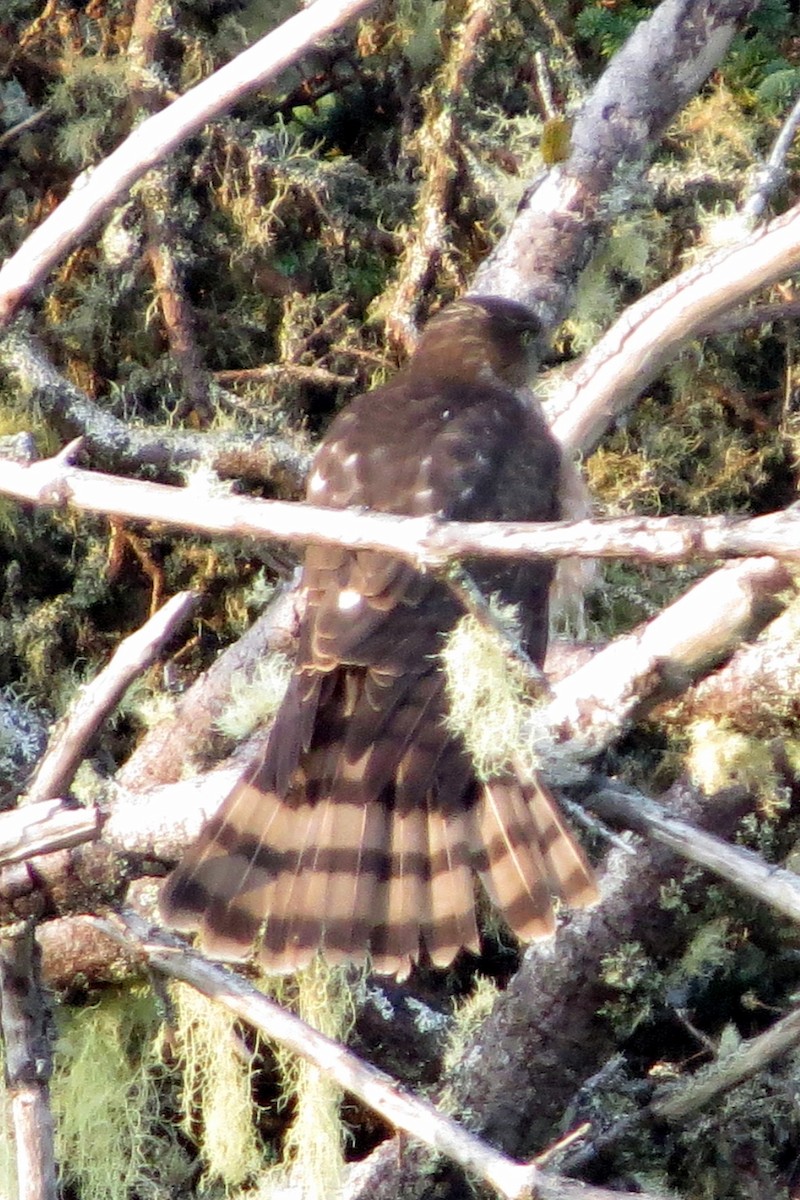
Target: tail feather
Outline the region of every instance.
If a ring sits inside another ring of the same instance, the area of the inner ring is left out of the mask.
[[[387,871],[386,848],[388,839],[387,814],[384,806],[378,804],[340,805],[337,810],[336,829],[340,845],[352,847],[352,870],[341,869],[330,875],[324,908],[325,918],[325,955],[332,961],[364,961],[375,918],[381,876]]]
[[[376,914],[377,923],[372,941],[373,958],[376,963],[392,963],[390,971],[403,977],[409,973],[411,965],[419,956],[420,932],[427,915],[429,888],[429,863],[426,813],[415,807],[401,811],[395,808],[390,821],[390,853],[388,877],[382,890],[383,910]]]
[[[536,830],[537,841],[547,869],[547,874],[556,895],[571,907],[587,907],[597,902],[599,894],[594,874],[581,848],[563,817],[556,800],[540,780],[536,777],[526,789],[528,801]]]
[[[426,949],[433,965],[447,967],[463,947],[478,954],[480,946],[475,913],[473,878],[470,865],[471,847],[464,814],[444,815],[429,797],[428,810],[428,843],[430,859],[430,917],[423,930]]]
[[[475,862],[488,893],[516,934],[525,941],[547,936],[553,932],[555,925],[552,897],[556,896],[575,907],[591,904],[598,898],[591,868],[561,817],[555,800],[536,779],[523,785],[514,779],[491,781],[485,784],[476,815]]]
[[[481,879],[494,904],[504,915],[512,929],[524,940],[546,936],[553,931],[555,922],[545,864],[535,837],[532,819],[519,786],[515,781],[493,781],[484,786],[476,817],[476,858]]]
[[[166,923],[182,932],[200,931],[202,945],[209,954],[225,960],[240,960],[249,954],[264,918],[266,894],[275,878],[277,869],[277,856],[271,839],[284,811],[284,804],[276,794],[262,792],[255,783],[243,782],[236,787],[218,813],[208,821],[200,837],[162,888],[160,899],[161,912]]]

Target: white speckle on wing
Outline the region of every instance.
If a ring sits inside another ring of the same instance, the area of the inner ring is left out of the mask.
[[[360,592],[353,588],[345,588],[339,594],[337,602],[337,606],[340,611],[350,611],[357,607],[362,601],[362,596]]]
[[[307,489],[309,495],[317,493],[325,489],[326,481],[321,472],[317,469],[310,476]]]

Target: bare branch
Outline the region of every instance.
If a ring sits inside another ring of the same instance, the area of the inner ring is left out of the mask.
[[[94,168],[77,177],[68,196],[0,269],[0,326],[8,323],[32,291],[44,281],[50,271],[116,200],[120,199],[137,179],[177,147],[185,139],[253,91],[262,88],[305,51],[368,7],[372,0],[318,0],[289,19],[160,112],[144,120],[112,154]]]
[[[750,519],[737,517],[630,517],[592,521],[531,523],[499,522],[461,523],[430,517],[400,517],[384,513],[329,509],[301,503],[259,500],[236,496],[215,497],[193,486],[180,488],[78,469],[68,462],[79,446],[75,444],[54,458],[29,465],[4,462],[0,494],[46,507],[61,507],[137,521],[154,522],[186,530],[240,537],[277,538],[300,544],[331,544],[380,550],[395,554],[423,570],[438,569],[463,557],[621,558],[666,563],[690,560],[769,555],[790,561],[800,561],[800,512],[791,509]]]
[[[65,715],[57,725],[27,793],[28,803],[54,798],[67,790],[78,767],[97,731],[133,681],[157,658],[166,643],[189,617],[196,606],[197,595],[187,592],[177,594],[139,629],[121,642],[106,667],[88,684],[81,689]]]
[[[0,814],[0,866],[25,860],[34,856],[76,846],[92,840],[99,834],[102,822],[101,815],[96,807],[68,808],[61,799],[54,798],[22,806]]]
[[[7,932],[0,940],[0,1022],[5,1051],[5,1076],[11,1099],[11,1113],[16,1146],[18,1200],[58,1200],[54,1146],[54,1126],[49,1101],[49,1082],[52,1072],[51,1033],[45,998],[40,985],[38,949],[34,940],[32,924],[28,923],[21,929]]]
[[[780,609],[778,595],[793,585],[790,571],[771,558],[762,558],[729,565],[705,578],[648,623],[619,638],[553,686],[552,700],[534,715],[536,738],[549,737],[558,744],[558,754],[548,766],[556,774],[574,760],[585,761],[604,749],[641,715],[645,705],[683,692],[690,682],[729,655],[745,636],[754,636]]]
[[[634,789],[609,781],[589,780],[583,798],[585,804],[604,819],[652,838],[673,850],[685,859],[707,868],[742,891],[761,901],[796,922],[800,923],[800,878],[794,872],[775,866],[756,853],[725,841],[669,814],[663,807]]]
[[[763,287],[788,276],[800,266],[800,204],[732,247],[725,247],[654,290],[626,310],[622,316],[582,360],[546,406],[554,418],[552,431],[566,449],[588,451],[595,445],[611,421],[628,408],[688,338],[709,322]]]

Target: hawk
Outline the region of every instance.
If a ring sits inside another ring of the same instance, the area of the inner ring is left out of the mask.
[[[237,961],[254,952],[267,971],[290,972],[305,966],[319,949],[329,961],[364,960],[369,952],[373,970],[403,977],[421,957],[443,968],[463,948],[479,951],[473,875],[477,875],[512,929],[524,941],[553,930],[553,894],[573,905],[589,904],[597,896],[591,871],[545,785],[510,773],[479,780],[462,738],[447,723],[446,677],[440,651],[464,611],[446,584],[383,552],[312,545],[305,555],[302,584],[308,597],[294,670],[260,763],[235,788],[165,884],[160,903],[165,922],[183,932],[199,931],[202,948],[213,957]],[[355,399],[334,419],[316,454],[307,488],[307,500],[320,505],[461,520],[557,520],[560,454],[541,414],[515,390],[526,382],[529,346],[541,327],[526,307],[498,297],[479,297],[451,303],[427,324],[415,353],[389,383]],[[465,564],[481,590],[519,608],[524,646],[540,665],[546,650],[551,563],[473,561]]]

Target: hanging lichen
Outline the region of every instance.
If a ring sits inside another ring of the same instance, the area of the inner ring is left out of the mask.
[[[162,1073],[156,1041],[160,1021],[150,989],[134,988],[106,994],[93,1006],[58,1011],[59,1032],[51,1091],[52,1106],[56,1127],[56,1155],[65,1181],[77,1187],[82,1200],[129,1200],[131,1193],[156,1173],[162,1182],[168,1179],[179,1160],[167,1129],[161,1125],[157,1080]]]
[[[346,1131],[341,1118],[342,1090],[314,1066],[279,1046],[276,1055],[282,1074],[284,1103],[292,1103],[294,1115],[283,1141],[282,1162],[271,1170],[259,1194],[265,1200],[288,1185],[304,1200],[330,1200],[337,1195],[341,1184]],[[307,968],[287,980],[269,980],[261,983],[282,1003],[291,1005],[302,1019],[328,1037],[340,1041],[345,1041],[354,1021],[357,989],[351,975],[343,968],[331,967],[318,955]]]
[[[241,1041],[237,1029],[237,1019],[221,1006],[184,983],[174,983],[171,990],[175,1005],[175,1024],[170,1043],[183,1079],[180,1099],[182,1128],[197,1145],[204,1168],[204,1182],[220,1181],[227,1189],[233,1189],[254,1176],[262,1165],[263,1155],[256,1129],[252,1090],[252,1056]]]

